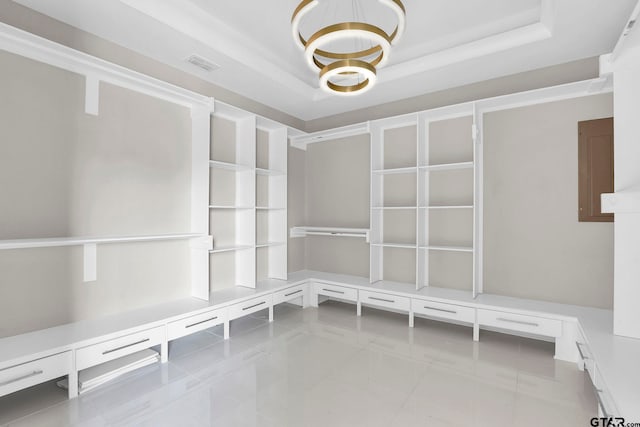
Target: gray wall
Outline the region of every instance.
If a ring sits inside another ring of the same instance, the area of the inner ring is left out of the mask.
[[[577,121],[587,120],[613,116],[612,95],[595,96],[493,113],[486,116],[484,145],[485,161],[485,221],[484,268],[485,292],[597,307],[611,308],[613,293],[613,223],[578,223],[578,142]]]
[[[0,139],[0,239],[45,237],[131,235],[182,233],[190,231],[191,148],[191,120],[188,109],[105,84],[101,85],[100,116],[91,116],[84,113],[84,78],[80,76],[11,54],[0,52]],[[187,242],[147,243],[99,245],[98,250],[98,282],[82,283],[82,249],[77,247],[0,251],[0,337],[88,318],[101,316],[190,295],[189,246]]]
[[[296,225],[331,226],[340,227],[369,228],[370,139],[369,135],[363,135],[310,145],[304,155],[306,159],[305,190],[305,206],[306,214],[305,223]],[[369,276],[369,246],[363,239],[351,238],[321,237],[306,237],[305,265],[307,269],[362,276]],[[289,201],[290,205],[296,201]],[[293,166],[290,162],[290,171]]]
[[[289,146],[288,149],[288,196],[287,200],[288,204],[288,222],[287,229],[289,230],[295,226],[307,225],[306,214],[307,203],[306,182],[306,152]],[[288,238],[288,271],[292,272],[306,269],[305,260],[305,243],[306,239],[296,238]]]

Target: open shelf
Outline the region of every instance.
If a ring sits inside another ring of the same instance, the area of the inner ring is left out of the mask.
[[[417,245],[413,244],[393,243],[374,243],[376,244],[371,244],[372,246],[377,247],[400,248],[403,249],[416,249]]]
[[[396,168],[384,169],[373,170],[372,173],[375,174],[387,175],[388,174],[407,174],[416,173],[418,169],[417,167],[404,167],[400,168]]]
[[[286,244],[285,242],[267,242],[265,243],[260,243],[256,244],[256,248],[274,247],[278,246],[282,246]]]
[[[238,210],[253,209],[253,207],[247,206],[231,206],[215,205],[211,205],[210,204],[209,209],[229,210]]]
[[[239,246],[226,246],[215,248],[214,249],[209,251],[212,254],[229,252],[243,250],[248,249],[252,249],[253,247],[254,246],[245,245],[241,245]]]
[[[428,246],[420,247],[420,249],[424,249],[436,251],[460,252],[473,252],[473,248],[471,247],[455,246],[441,246],[432,245]]]
[[[432,206],[420,207],[420,209],[440,210],[455,209],[472,209],[475,207],[472,205],[451,205],[447,206],[443,205],[441,206]]]
[[[137,236],[123,236],[101,237],[77,237],[55,238],[31,239],[0,240],[0,250],[53,247],[74,246],[89,244],[125,243],[134,242],[147,242],[156,241],[179,240],[192,239],[206,237],[205,235],[192,233],[186,233],[182,234],[151,235]]]
[[[209,163],[210,167],[215,168],[229,170],[237,171],[246,170],[251,170],[252,168],[251,166],[232,163],[220,161],[212,160],[210,160]]]
[[[281,171],[277,170],[261,168],[256,168],[256,174],[260,175],[271,176],[279,176],[286,175],[286,172]]]
[[[415,206],[383,206],[381,207],[372,207],[373,210],[414,210],[418,208]]]
[[[457,170],[460,169],[473,169],[474,165],[473,160],[468,162],[449,163],[445,164],[438,164],[426,166],[421,166],[420,169],[431,171]]]

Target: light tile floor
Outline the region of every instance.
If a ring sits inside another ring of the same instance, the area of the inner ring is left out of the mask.
[[[328,301],[317,309],[301,309],[287,304],[276,307],[274,323],[268,324],[266,311],[231,323],[231,340],[224,342],[221,328],[216,328],[175,341],[170,348],[170,363],[141,369],[71,401],[66,400],[65,392],[48,383],[0,399],[0,424],[14,426],[297,426],[541,426],[545,425],[586,426],[595,414],[596,402],[589,379],[572,364],[553,360],[553,344],[483,331],[479,344],[472,341],[470,328],[417,319],[414,329],[407,328],[407,316],[364,308],[363,318],[356,318],[354,306]]]

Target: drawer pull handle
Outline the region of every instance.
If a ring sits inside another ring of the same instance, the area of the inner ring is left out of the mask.
[[[511,323],[519,324],[528,326],[539,327],[539,325],[538,323],[522,321],[504,318],[497,318],[498,321],[501,321]]]
[[[596,389],[596,395],[598,402],[599,405],[602,411],[605,418],[611,418],[611,416],[607,411],[603,402],[601,394],[603,393],[603,389]]]
[[[102,355],[106,355],[120,350],[150,341],[150,337],[142,340],[129,344],[102,352]]]
[[[245,307],[242,309],[243,311],[248,310],[261,305],[266,304],[266,301],[264,301],[247,307]]]
[[[441,312],[453,314],[457,314],[457,311],[453,310],[444,309],[431,307],[427,306],[424,306],[425,309]]]
[[[395,300],[383,299],[385,298],[371,297],[370,295],[369,299],[379,301],[391,303],[395,303]]]
[[[581,358],[583,361],[588,360],[589,360],[589,358],[585,356],[582,350],[582,345],[580,342],[576,342],[576,345]]]
[[[0,387],[3,387],[13,383],[17,382],[37,376],[43,374],[43,370],[37,370],[25,375],[0,383]]]
[[[215,317],[205,320],[201,321],[188,325],[185,326],[185,329],[187,329],[204,323],[218,319],[218,316],[215,316]]]
[[[299,290],[285,294],[285,298],[286,297],[297,294],[301,292],[302,292],[302,290]]]
[[[323,288],[323,291],[335,293],[340,294],[345,294],[345,292],[344,291],[340,291],[329,289],[327,289]]]

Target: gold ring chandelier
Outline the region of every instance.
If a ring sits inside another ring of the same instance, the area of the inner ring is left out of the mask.
[[[390,35],[376,25],[360,22],[344,22],[324,27],[314,33],[307,39],[300,33],[300,24],[303,17],[319,4],[319,0],[303,0],[294,11],[291,21],[293,38],[297,45],[304,50],[304,55],[307,63],[314,72],[319,72],[320,87],[324,90],[335,94],[346,95],[354,95],[363,93],[372,88],[376,81],[377,67],[382,67],[388,62],[391,46],[397,43],[404,33],[406,20],[406,14],[404,6],[401,0],[377,0],[382,4],[390,8],[397,15],[397,26]],[[366,40],[374,44],[371,48],[345,53],[339,53],[324,49],[330,43],[346,39]],[[358,83],[345,85],[336,82],[336,77],[354,76],[358,77]]]

